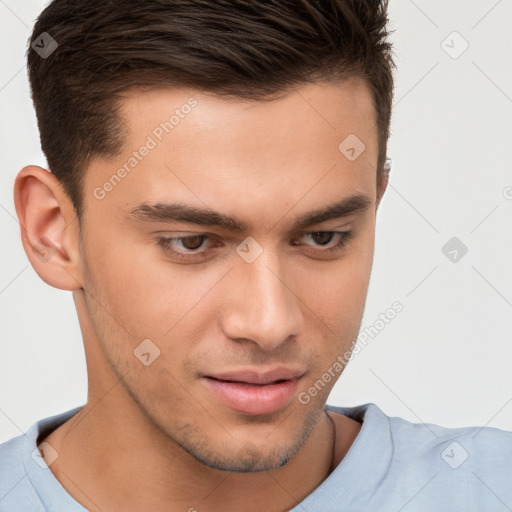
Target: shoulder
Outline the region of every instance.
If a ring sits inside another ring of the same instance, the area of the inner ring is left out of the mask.
[[[447,427],[431,423],[412,422],[405,419],[386,415],[376,404],[368,403],[359,406],[351,407],[339,407],[329,406],[330,411],[342,414],[363,424],[367,429],[384,431],[386,435],[381,440],[386,439],[392,446],[394,456],[401,460],[414,459],[433,456],[445,460],[450,468],[471,458],[484,464],[488,462],[491,455],[495,464],[500,461],[510,466],[512,453],[512,431],[485,426]]]
[[[29,472],[24,463],[24,457],[29,445],[29,441],[25,434],[16,437],[6,442],[0,444],[0,512],[6,511],[13,512],[19,510],[30,510],[36,512],[44,510],[36,493],[30,482]]]
[[[491,464],[495,471],[500,468],[510,470],[512,462],[512,432],[492,427],[480,426],[473,426],[453,428],[430,423],[414,423],[398,417],[389,417],[389,431],[395,455],[401,459],[418,457],[432,459],[440,459],[450,468],[455,469],[468,462],[468,466],[484,468]]]
[[[389,417],[389,437],[393,445],[393,456],[389,470],[391,475],[410,489],[413,483],[419,487],[425,486],[428,490],[425,494],[425,500],[430,495],[449,496],[450,502],[468,506],[496,510],[501,510],[503,504],[512,505],[512,432],[486,426],[473,426],[454,428],[428,423],[413,423],[397,417]]]
[[[69,411],[40,420],[32,425],[25,433],[0,444],[0,512],[15,512],[19,511],[42,512],[47,510],[46,505],[59,505],[69,500],[38,450],[37,444],[38,438],[43,437],[79,411],[81,406]],[[66,510],[71,510],[69,506]],[[82,510],[75,508],[73,510]]]
[[[365,474],[372,487],[369,491],[375,506],[385,503],[404,504],[410,499],[412,510],[449,510],[466,510],[470,508],[490,510],[512,509],[512,432],[491,427],[473,426],[455,428],[429,423],[415,423],[399,417],[389,417],[374,403],[353,407],[329,407],[334,412],[340,412],[362,423],[362,428],[341,466]],[[340,470],[338,477],[344,475]]]

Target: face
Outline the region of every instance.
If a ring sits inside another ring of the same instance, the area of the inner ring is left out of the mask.
[[[133,91],[122,101],[121,114],[130,132],[123,153],[113,159],[96,159],[86,173],[82,254],[88,320],[95,328],[86,338],[86,353],[94,354],[95,366],[90,369],[90,384],[101,382],[101,372],[114,371],[143,419],[204,464],[230,471],[263,471],[281,466],[300,449],[320,419],[328,394],[341,372],[339,358],[352,346],[360,327],[372,264],[377,200],[377,134],[370,92],[363,80],[353,78],[338,85],[307,84],[274,101],[227,100],[193,90],[160,89],[147,92]]]

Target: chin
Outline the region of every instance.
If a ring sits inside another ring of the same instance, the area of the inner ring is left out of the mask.
[[[206,437],[198,432],[181,432],[180,439],[176,439],[181,448],[201,463],[214,469],[239,473],[254,473],[274,470],[287,464],[300,450],[306,442],[314,428],[316,421],[305,421],[300,429],[294,428],[287,432],[282,432],[278,435],[265,435],[259,439],[255,436],[251,437],[247,436],[239,438],[227,435],[228,439],[217,440]]]
[[[193,451],[187,450],[190,455],[203,464],[211,468],[223,471],[239,473],[255,473],[273,470],[285,465],[299,451],[300,446],[277,448],[271,451],[260,449],[251,443],[246,443],[236,452],[230,454],[225,452],[221,453],[212,450],[208,451]]]

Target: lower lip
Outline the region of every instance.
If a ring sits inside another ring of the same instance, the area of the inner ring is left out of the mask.
[[[224,403],[234,410],[241,413],[253,415],[269,414],[281,408],[289,402],[295,393],[299,380],[298,378],[265,385],[260,385],[236,382],[223,381],[206,377],[204,381],[211,391]]]

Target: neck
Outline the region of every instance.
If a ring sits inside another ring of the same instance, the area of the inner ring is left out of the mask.
[[[242,509],[248,511],[290,509],[305,498],[323,481],[334,467],[332,425],[327,415],[323,414],[303,447],[287,464],[271,471],[256,473],[233,473],[210,468],[199,462],[177,445],[147,419],[135,403],[126,396],[122,386],[117,384],[101,400],[87,403],[81,411],[45,439],[58,451],[59,456],[50,469],[74,499],[90,510],[159,511],[207,510],[228,512]]]

